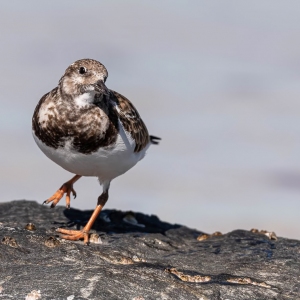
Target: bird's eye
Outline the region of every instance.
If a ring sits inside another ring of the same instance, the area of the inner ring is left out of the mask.
[[[79,70],[80,75],[81,74],[85,74],[87,71],[88,70],[84,67],[80,67]]]

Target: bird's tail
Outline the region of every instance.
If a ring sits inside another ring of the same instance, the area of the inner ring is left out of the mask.
[[[155,145],[158,145],[160,140],[161,140],[161,138],[151,135],[150,136],[150,142]]]

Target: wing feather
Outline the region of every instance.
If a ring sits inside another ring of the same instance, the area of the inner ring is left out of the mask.
[[[117,105],[118,109],[119,118],[123,125],[125,130],[129,133],[134,140],[135,140],[136,144],[134,152],[139,152],[147,146],[150,141],[150,139],[147,128],[144,123],[134,105],[126,98],[120,94],[116,92],[111,90],[115,98],[115,101]]]

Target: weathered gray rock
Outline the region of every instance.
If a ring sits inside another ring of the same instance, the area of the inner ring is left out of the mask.
[[[63,207],[51,209],[31,201],[14,201],[0,205],[0,299],[63,299],[67,300],[88,299],[186,299],[300,299],[300,241],[285,239],[271,240],[265,235],[241,230],[237,230],[221,236],[216,235],[200,241],[196,239],[203,233],[178,225],[172,225],[162,222],[156,216],[148,216],[138,213],[105,210],[94,227],[100,238],[95,234],[93,238],[97,242],[86,246],[81,242],[72,242],[59,239],[54,229],[59,227],[81,228],[91,215],[91,211],[67,210]]]

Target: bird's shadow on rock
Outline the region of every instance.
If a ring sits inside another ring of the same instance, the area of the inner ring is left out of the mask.
[[[103,210],[100,214],[97,219],[93,225],[92,229],[98,231],[109,233],[125,233],[132,232],[155,233],[160,233],[164,234],[167,230],[172,229],[176,229],[182,226],[176,224],[174,225],[164,222],[160,221],[158,217],[154,215],[147,215],[130,211],[125,212],[116,210]],[[63,227],[70,227],[74,228],[79,229],[83,228],[91,216],[93,212],[92,210],[83,211],[70,208],[72,209],[65,209],[63,213],[69,221]]]

